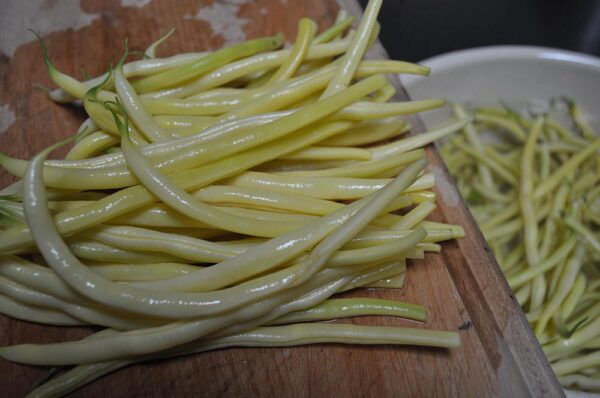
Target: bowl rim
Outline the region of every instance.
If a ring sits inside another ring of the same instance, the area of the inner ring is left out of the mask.
[[[485,62],[511,59],[516,60],[546,60],[555,61],[561,63],[569,63],[592,68],[600,73],[600,58],[595,56],[574,51],[549,47],[522,45],[495,45],[458,50],[434,56],[418,62],[420,64],[428,67],[437,74],[460,67],[467,65],[474,65]],[[423,76],[407,75],[402,75],[402,82],[407,89],[413,83],[423,79]]]

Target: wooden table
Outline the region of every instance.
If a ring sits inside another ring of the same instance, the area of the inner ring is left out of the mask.
[[[425,260],[410,262],[405,287],[399,291],[364,290],[361,295],[392,298],[426,305],[431,316],[425,324],[395,319],[362,318],[351,321],[363,324],[398,325],[459,331],[463,342],[461,349],[445,350],[405,347],[373,347],[322,345],[276,349],[232,349],[134,366],[103,378],[73,394],[80,397],[97,396],[125,397],[138,396],[326,396],[360,396],[547,397],[562,396],[562,392],[504,278],[436,152],[430,147],[428,156],[437,179],[439,209],[433,219],[464,225],[467,237],[456,242],[445,243],[441,254],[429,254]],[[5,23],[0,25],[0,143],[1,152],[25,158],[76,129],[85,116],[78,106],[59,106],[48,100],[43,92],[33,88],[33,83],[50,84],[37,45],[24,27],[40,30],[46,41],[52,60],[60,70],[79,77],[83,66],[92,76],[103,72],[110,61],[118,59],[123,50],[123,40],[128,37],[131,48],[141,50],[173,26],[177,29],[170,40],[159,50],[159,55],[216,48],[233,41],[282,31],[288,40],[293,40],[298,19],[303,16],[314,18],[322,28],[334,20],[340,3],[352,13],[360,13],[360,7],[352,1],[237,0],[221,1],[98,0],[62,1],[41,0],[24,2],[9,0],[3,9]],[[43,327],[0,317],[0,345],[30,342],[47,342],[78,338],[89,333],[88,329]],[[5,396],[22,396],[33,382],[45,373],[44,369],[18,365],[0,359],[0,380]],[[14,180],[0,169],[0,187]]]

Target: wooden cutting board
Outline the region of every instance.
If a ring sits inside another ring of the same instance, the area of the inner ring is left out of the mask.
[[[562,396],[562,392],[504,278],[435,150],[430,147],[428,156],[437,180],[438,206],[434,219],[465,226],[466,237],[456,242],[444,243],[442,254],[429,254],[426,259],[409,263],[405,288],[397,291],[363,290],[359,295],[390,298],[423,304],[429,310],[429,319],[425,324],[388,318],[363,318],[350,321],[363,324],[394,325],[459,331],[464,345],[459,349],[446,350],[405,347],[372,347],[325,345],[267,349],[232,349],[134,366],[107,376],[73,393],[79,397],[105,396],[118,397],[145,396],[266,396],[330,397],[334,396],[547,397]],[[9,0],[3,7],[0,29],[0,149],[10,155],[27,158],[56,140],[74,132],[85,115],[78,106],[59,106],[48,100],[43,92],[34,89],[33,83],[50,84],[37,45],[25,28],[30,27],[42,33],[53,61],[59,69],[79,77],[83,66],[91,76],[104,72],[110,60],[118,59],[123,50],[123,40],[128,36],[131,49],[141,50],[172,27],[177,28],[171,39],[158,52],[163,56],[185,51],[210,50],[235,41],[283,31],[288,41],[294,38],[298,18],[307,16],[317,20],[321,28],[333,22],[340,4],[353,14],[361,13],[355,1],[237,0],[220,1],[98,0],[40,0],[24,2]],[[89,333],[89,329],[43,327],[0,316],[0,344],[60,341],[79,338]],[[4,396],[23,396],[34,381],[45,374],[45,369],[14,364],[0,359],[0,383]],[[0,188],[14,180],[0,169]],[[380,45],[374,52],[385,55]],[[418,120],[413,120],[418,129],[423,127]]]

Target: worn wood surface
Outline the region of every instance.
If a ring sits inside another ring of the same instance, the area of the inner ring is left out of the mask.
[[[363,318],[350,321],[363,324],[395,325],[460,331],[463,344],[460,349],[444,350],[407,347],[372,347],[325,345],[275,349],[232,349],[134,366],[107,376],[73,394],[79,397],[105,396],[118,397],[145,396],[316,396],[421,396],[425,397],[562,396],[561,391],[504,279],[436,152],[430,148],[428,155],[438,183],[439,207],[432,218],[465,226],[466,237],[457,242],[445,243],[441,254],[429,254],[425,260],[410,262],[405,287],[401,291],[362,290],[361,295],[398,299],[425,305],[431,315],[425,324],[386,318]],[[23,25],[42,30],[52,59],[59,69],[79,77],[82,66],[91,74],[98,74],[121,55],[123,38],[128,37],[131,48],[141,49],[172,27],[177,27],[175,34],[159,51],[159,55],[216,48],[229,41],[282,31],[289,40],[293,39],[299,17],[309,16],[324,26],[332,22],[341,3],[352,12],[361,12],[354,0],[341,1],[295,0],[164,1],[100,0],[68,1],[35,0],[24,5],[16,0],[3,1],[4,24],[0,25],[0,147],[3,152],[25,158],[58,139],[74,131],[83,119],[83,112],[78,107],[54,105],[43,92],[33,89],[32,83],[49,84],[37,44],[29,40]],[[0,317],[0,344],[59,341],[81,337],[89,333],[88,329],[43,327]],[[5,396],[22,396],[33,382],[45,373],[44,369],[14,364],[0,359],[0,382]],[[13,179],[0,169],[0,186],[6,186]],[[7,34],[9,29],[21,29],[20,34]],[[385,53],[379,46],[374,52]]]

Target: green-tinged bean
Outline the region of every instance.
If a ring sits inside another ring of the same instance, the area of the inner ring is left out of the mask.
[[[518,164],[511,163],[511,162],[492,147],[489,146],[484,149],[484,153],[495,161],[499,165],[516,176],[520,173],[519,169]]]
[[[521,287],[526,283],[530,281],[538,275],[545,273],[564,261],[575,246],[577,242],[576,238],[574,236],[564,241],[561,246],[556,249],[551,255],[536,265],[525,270],[508,278],[508,282],[512,289],[515,290]]]
[[[315,22],[308,18],[301,18],[298,24],[298,29],[296,41],[288,58],[277,70],[271,77],[266,84],[270,84],[285,80],[293,76],[296,71],[302,63],[304,58],[313,39],[316,30],[316,26]]]
[[[546,324],[559,308],[568,294],[574,284],[581,267],[583,252],[581,248],[578,248],[572,258],[567,262],[562,274],[556,290],[545,305],[544,309],[540,315],[536,325],[535,332],[536,336],[540,336],[546,327]],[[539,306],[537,305],[532,307],[535,308]]]
[[[235,177],[221,182],[230,185],[240,187],[257,187],[269,191],[285,193],[292,193],[322,199],[353,199],[360,198],[379,189],[388,183],[391,179],[386,179],[330,177],[307,177],[285,174],[271,174],[255,172],[246,172]],[[432,174],[427,173],[417,179],[411,186],[406,189],[405,193],[417,191],[431,188],[434,183]]]
[[[132,85],[125,76],[123,68],[123,62],[128,52],[128,48],[125,54],[118,64],[114,74],[114,82],[116,91],[121,104],[122,104],[128,115],[139,129],[143,135],[152,142],[163,141],[171,137],[170,133],[156,122],[145,107]]]
[[[399,259],[397,260],[383,262],[380,267],[374,268],[361,274],[350,280],[340,288],[340,292],[352,290],[360,287],[364,287],[372,283],[400,274],[406,270],[406,259]]]
[[[280,159],[295,160],[370,160],[372,152],[367,149],[350,147],[335,147],[335,148],[320,146],[313,146],[285,155],[281,156]]]
[[[45,65],[51,79],[69,95],[76,98],[83,98],[90,87],[86,87],[75,79],[59,71],[52,63],[49,58],[45,44],[42,38],[36,33],[32,31],[39,41]],[[105,79],[101,80],[98,84],[103,85],[108,79],[111,73],[107,73]],[[109,93],[109,98],[113,98],[110,95]]]
[[[337,167],[314,170],[296,170],[279,172],[276,174],[305,177],[338,177],[355,178],[376,177],[380,174],[390,170],[394,170],[399,167],[424,157],[424,150],[420,149],[416,149],[411,151],[378,160],[373,160],[362,162],[351,163]]]
[[[587,282],[587,279],[585,275],[580,273],[576,278],[572,288],[568,293],[561,305],[560,311],[557,311],[553,316],[553,321],[555,329],[561,336],[566,337],[570,336],[571,331],[568,330],[565,319],[568,319],[575,309],[578,303],[585,291]]]
[[[472,120],[471,118],[466,118],[449,124],[422,134],[415,135],[408,138],[398,140],[394,142],[372,149],[374,160],[390,157],[422,147],[434,141],[442,138],[463,128],[466,124]]]
[[[354,265],[365,263],[384,261],[395,257],[399,257],[415,246],[414,240],[399,239],[390,243],[380,245],[367,248],[350,250],[342,250],[335,254],[331,258],[327,263],[327,267],[336,267]],[[417,236],[421,240],[425,237],[426,233],[422,228]]]
[[[222,185],[212,185],[194,192],[194,196],[205,202],[210,203],[229,205],[234,205],[249,208],[269,210],[275,210],[305,214],[318,215],[322,215],[327,214],[343,206],[343,204],[331,201],[316,199],[290,193],[272,192],[250,187],[238,187]],[[410,204],[410,198],[404,197],[404,203]]]
[[[357,249],[391,242],[399,238],[406,236],[408,232],[399,230],[389,231],[391,230],[367,230],[359,234],[350,242],[344,246],[344,249]],[[450,228],[444,230],[440,229],[430,229],[420,224],[419,227],[425,228],[427,235],[422,241],[422,243],[430,243],[454,238],[455,236]]]
[[[574,122],[577,128],[584,138],[591,140],[597,139],[598,135],[593,131],[576,102],[570,99],[566,99],[569,110],[570,115]]]
[[[350,129],[343,134],[333,137],[322,142],[321,145],[340,146],[354,146],[363,145],[394,138],[408,131],[410,126],[402,119],[395,117],[385,118],[380,120],[368,121],[363,122]]]
[[[106,149],[119,143],[119,138],[113,135],[98,131],[87,136],[73,146],[65,158],[67,160],[77,160],[86,159],[97,155]]]
[[[436,207],[435,203],[429,202],[424,202],[419,204],[409,212],[398,222],[393,225],[391,229],[409,229],[413,227],[423,220],[428,215],[433,211]]]
[[[515,298],[521,307],[525,307],[529,300],[530,300],[531,294],[531,284],[526,284],[515,292],[514,295]]]
[[[579,235],[584,238],[587,243],[592,246],[592,247],[596,252],[600,252],[600,240],[594,236],[594,234],[579,221],[575,217],[569,216],[563,220],[565,224],[569,226],[575,232]]]
[[[540,246],[540,255],[543,259],[548,256],[551,247],[554,246],[557,239],[557,219],[559,219],[567,201],[569,190],[567,186],[561,186],[557,192],[553,200],[552,207],[545,223],[542,238],[542,243]]]
[[[172,28],[158,39],[154,42],[149,45],[144,52],[144,58],[149,58],[151,59],[156,58],[156,51],[158,47],[162,44],[175,32],[175,28]]]
[[[509,119],[505,117],[500,117],[482,113],[483,112],[475,112],[475,122],[489,124],[496,127],[499,127],[509,132],[520,142],[525,142],[526,138],[526,135],[519,123],[513,120]]]
[[[388,84],[376,92],[372,95],[371,96],[371,100],[376,103],[384,103],[391,99],[391,98],[395,96],[396,92],[396,88],[391,84],[388,83]]]
[[[332,41],[350,27],[356,18],[352,16],[347,17],[347,15],[342,14],[342,9],[339,14],[335,24],[315,37],[312,43],[315,44],[319,44],[326,43]],[[340,19],[340,14],[342,16]]]
[[[377,22],[376,19],[382,4],[382,0],[370,0],[366,8],[363,17],[349,47],[342,57],[338,69],[328,85],[322,97],[323,98],[330,96],[339,92],[346,88],[350,83],[352,79],[360,61],[363,57],[367,49]]]
[[[578,374],[563,376],[558,378],[560,384],[566,388],[575,388],[580,389],[586,391],[600,391],[600,380],[597,378],[593,378]]]
[[[215,69],[239,59],[247,57],[258,53],[270,51],[280,46],[283,42],[283,36],[280,34],[276,36],[256,39],[234,45],[211,53],[200,57],[189,64],[180,66],[136,81],[132,84],[135,90],[139,93],[147,93],[189,81],[195,77],[200,76]]]
[[[486,166],[488,171],[492,172],[503,179],[506,182],[512,185],[518,185],[518,181],[515,175],[511,173],[491,158],[486,156],[486,154],[477,151],[460,142],[455,142],[452,144],[468,155],[472,157],[482,164]]]
[[[344,206],[342,203],[331,201],[311,198],[301,195],[295,195],[290,193],[270,192],[254,188],[212,185],[194,193],[194,195],[203,201],[209,203],[215,203],[229,205],[237,205],[243,207],[285,212],[292,212],[304,214],[319,215],[323,215],[328,214]],[[395,211],[408,206],[413,203],[412,194],[398,196],[382,213],[383,214]]]
[[[478,153],[482,153],[484,150],[484,146],[479,137],[473,124],[469,123],[464,127],[464,131],[467,138],[470,142],[473,147]],[[481,177],[483,185],[488,189],[494,186],[491,173],[487,166],[484,164],[479,164],[478,167],[479,173]],[[464,118],[468,116],[464,109],[457,103],[453,103],[452,108],[455,116],[460,119]],[[488,158],[483,157],[484,159]]]
[[[600,335],[600,317],[596,317],[596,318],[583,325],[578,329],[568,338],[561,338],[554,342],[549,343],[543,346],[542,347],[546,355],[550,361],[554,361],[560,357],[565,356],[577,350],[580,346],[597,337]]]
[[[538,199],[547,194],[558,186],[566,176],[573,172],[580,164],[600,149],[600,139],[597,139],[589,144],[588,146],[575,155],[570,158],[557,169],[544,181],[539,184],[535,190],[534,197]]]
[[[521,161],[521,171],[519,189],[519,202],[521,210],[521,215],[523,220],[525,252],[527,261],[530,267],[535,267],[539,262],[538,231],[537,218],[534,210],[533,161],[534,151],[538,137],[542,131],[544,120],[542,117],[538,117],[530,130],[526,140]],[[542,304],[546,292],[546,288],[544,276],[540,274],[535,277],[533,281],[531,296],[531,308],[535,308]]]
[[[356,299],[329,299],[316,306],[306,310],[289,313],[272,321],[270,325],[279,325],[283,324],[340,318],[367,315],[380,315],[400,317],[424,322],[427,316],[426,310],[423,306],[395,301],[364,298]]]
[[[432,100],[410,101],[385,103],[367,102],[357,102],[341,110],[332,117],[333,120],[349,120],[358,121],[378,119],[401,115],[407,115],[434,109],[441,107],[445,104],[445,99],[430,99]],[[411,149],[417,148],[413,146]],[[420,136],[415,136],[415,138]],[[433,140],[438,138],[433,138]]]

